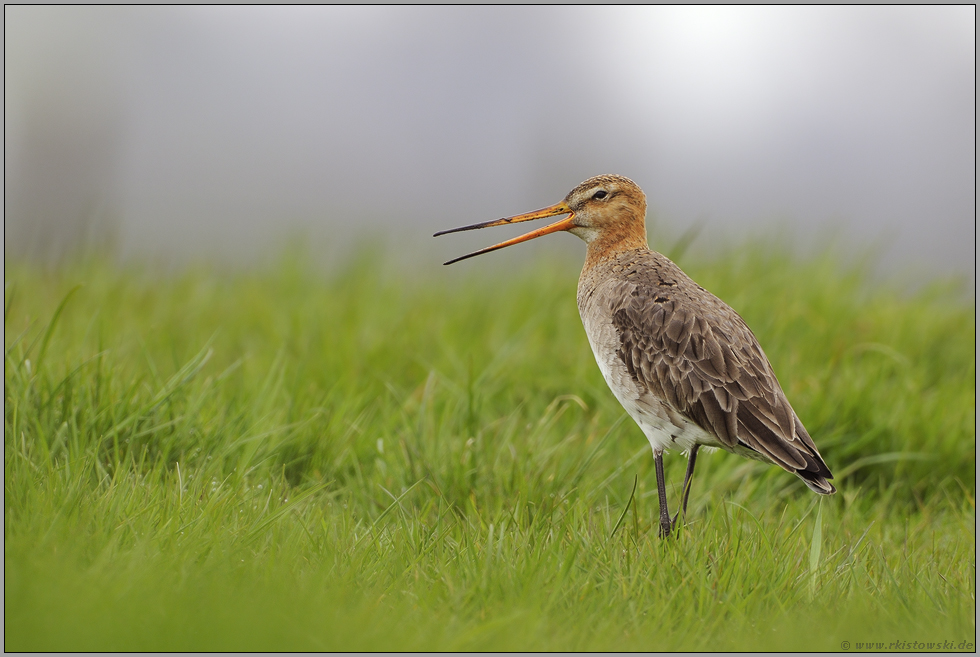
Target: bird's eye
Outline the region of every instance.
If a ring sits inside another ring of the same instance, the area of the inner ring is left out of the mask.
[[[607,196],[607,192],[604,190],[599,190],[593,194],[592,198],[601,200]]]

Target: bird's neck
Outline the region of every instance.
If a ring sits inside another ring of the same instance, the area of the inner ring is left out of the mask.
[[[624,227],[619,230],[612,228],[599,232],[588,243],[585,268],[590,269],[604,261],[614,258],[626,251],[649,250],[645,229],[637,230],[631,227]]]

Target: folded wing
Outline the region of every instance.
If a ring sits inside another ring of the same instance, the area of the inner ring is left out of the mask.
[[[606,297],[617,300],[611,315],[621,343],[617,353],[634,379],[729,447],[743,446],[802,478],[815,493],[828,494],[836,491],[828,481],[832,475],[783,392],[769,362],[754,335],[739,315],[723,302],[700,288],[697,295],[685,294],[685,285],[696,285],[689,279],[682,281],[660,276],[660,286],[623,282],[616,284],[627,288]]]

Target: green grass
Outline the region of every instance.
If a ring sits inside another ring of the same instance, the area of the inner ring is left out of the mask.
[[[975,309],[959,287],[939,282],[916,288],[872,282],[867,272],[826,255],[800,261],[783,250],[749,245],[709,260],[681,262],[694,278],[733,305],[756,331],[788,394],[837,477],[838,495],[819,499],[784,471],[719,452],[699,458],[687,526],[669,541],[658,540],[656,488],[649,446],[604,385],[574,306],[578,263],[550,260],[505,271],[490,257],[452,268],[418,267],[397,273],[382,253],[362,253],[328,274],[295,253],[263,271],[237,272],[201,267],[172,272],[87,260],[53,269],[5,262],[5,650],[838,650],[843,642],[975,641]],[[685,458],[667,456],[670,504],[678,504]]]

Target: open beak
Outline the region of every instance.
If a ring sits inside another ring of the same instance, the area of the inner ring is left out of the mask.
[[[564,201],[555,205],[535,211],[515,216],[438,232],[433,237],[451,233],[478,229],[527,221],[565,214],[569,215],[561,220],[520,236],[447,261],[443,265],[449,265],[459,261],[555,232],[570,230],[575,227],[573,220],[575,215]]]

